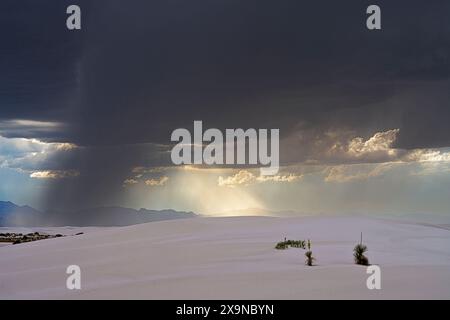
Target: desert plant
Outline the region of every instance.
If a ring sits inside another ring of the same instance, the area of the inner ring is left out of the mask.
[[[312,255],[312,250],[311,252],[310,250],[305,253],[306,258],[305,260],[305,264],[309,266],[312,266],[315,259]]]
[[[299,240],[298,241],[296,240],[289,240],[285,242],[287,243],[286,244],[292,247],[305,249],[303,241]]]
[[[275,249],[286,249],[290,246],[296,248],[306,249],[305,248],[305,241],[299,240],[285,240],[281,242],[276,243]]]
[[[287,249],[288,247],[288,246],[285,241],[281,242],[278,242],[275,247],[275,249],[282,250]]]
[[[369,261],[367,257],[363,254],[367,251],[367,246],[366,246],[361,243],[357,245],[356,245],[354,249],[354,259],[356,264],[362,265],[366,266],[369,265]]]

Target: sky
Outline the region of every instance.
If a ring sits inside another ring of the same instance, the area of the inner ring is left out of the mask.
[[[374,1],[254,1],[230,0],[154,1],[134,0],[130,3],[117,0],[75,1],[2,0],[0,7],[0,199],[33,206],[42,210],[62,210],[111,205],[155,209],[169,208],[207,214],[227,214],[253,208],[304,213],[450,214],[450,127],[447,122],[450,117],[450,3],[446,1],[375,1],[381,8],[382,30],[368,30],[366,9]],[[238,167],[174,166],[170,160],[171,134],[177,128],[192,129],[194,120],[202,120],[205,128],[278,128],[280,132],[280,171],[276,176],[260,177],[258,168],[243,166]],[[71,4],[79,4],[82,14],[82,30],[70,31],[66,28],[66,8]]]

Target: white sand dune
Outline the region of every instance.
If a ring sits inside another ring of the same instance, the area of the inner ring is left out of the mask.
[[[158,222],[119,228],[91,230],[84,235],[46,240],[13,246],[0,247],[0,299],[7,299],[100,299],[133,298],[142,299],[334,299],[407,299],[450,298],[450,231],[444,227],[366,218],[345,217],[283,218],[257,217],[234,217],[230,218],[200,218]],[[382,290],[368,290],[366,286],[366,268],[353,264],[352,249],[359,240],[361,230],[369,249],[368,256],[371,263],[380,265],[382,273]],[[274,244],[285,237],[292,239],[312,239],[314,253],[318,264],[313,267],[304,266],[304,249],[274,250]],[[82,289],[70,291],[66,287],[66,267],[73,264],[80,265],[82,272]]]

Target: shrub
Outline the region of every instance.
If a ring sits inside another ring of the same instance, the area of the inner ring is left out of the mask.
[[[312,266],[315,259],[312,255],[312,250],[311,252],[310,250],[305,253],[306,258],[305,263],[308,266]]]
[[[275,249],[282,250],[287,249],[288,247],[288,246],[285,241],[281,242],[278,242],[275,247]]]
[[[357,245],[356,245],[354,249],[354,259],[356,264],[362,265],[366,266],[369,265],[369,261],[367,257],[363,254],[367,251],[367,246],[366,246],[361,243]]]
[[[288,245],[292,247],[305,249],[304,243],[305,242],[300,240],[298,241],[292,240],[288,240],[286,243]]]
[[[274,248],[283,250],[288,248],[290,246],[296,248],[306,249],[305,248],[305,241],[299,240],[284,240],[286,241],[278,242]]]

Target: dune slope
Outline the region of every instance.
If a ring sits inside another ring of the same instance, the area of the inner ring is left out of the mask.
[[[45,299],[223,299],[385,299],[450,298],[450,231],[444,227],[366,218],[345,217],[283,218],[257,217],[235,217],[231,218],[202,218],[157,222],[125,227],[93,230],[82,235],[41,241],[13,246],[0,247],[0,299],[28,298]],[[366,268],[353,264],[352,249],[359,240],[361,230],[369,249],[368,254],[371,263],[380,265],[382,273],[382,290],[368,290],[366,286]],[[304,265],[304,249],[275,250],[274,245],[285,237],[292,239],[311,239],[317,266],[309,267]],[[66,285],[66,267],[74,264],[82,267],[81,290],[67,290]]]

